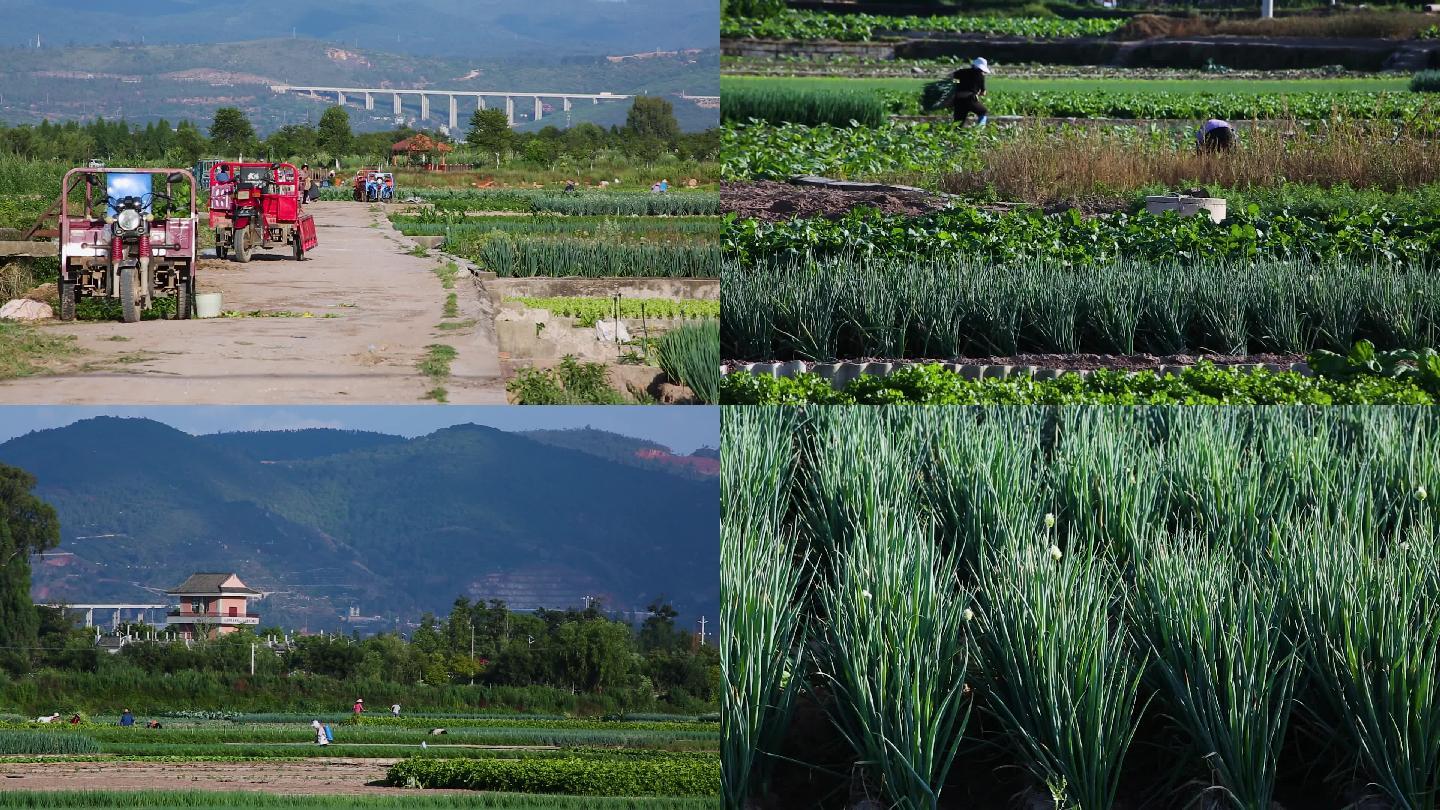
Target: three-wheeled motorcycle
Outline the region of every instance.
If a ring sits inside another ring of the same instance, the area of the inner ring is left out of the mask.
[[[393,173],[374,170],[360,170],[353,181],[352,199],[356,201],[371,202],[389,202],[394,200],[394,178]]]
[[[198,222],[194,175],[184,169],[111,169],[103,168],[76,168],[66,173],[58,203],[60,262],[58,284],[60,319],[73,321],[79,297],[101,297],[119,299],[124,322],[139,322],[142,312],[164,296],[175,297],[173,319],[187,319],[192,316],[196,277],[195,240]],[[188,208],[175,199],[179,185],[188,196]],[[163,190],[156,190],[155,180],[163,181]]]
[[[217,258],[232,258],[242,263],[250,261],[255,248],[268,249],[277,244],[290,246],[293,258],[298,261],[318,244],[313,216],[302,212],[299,173],[294,165],[286,163],[234,163],[218,162],[210,168],[209,225],[214,232]]]

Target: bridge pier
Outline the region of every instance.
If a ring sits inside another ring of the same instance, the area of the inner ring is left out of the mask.
[[[572,101],[568,96],[562,100],[563,106],[563,111],[567,113],[571,111],[572,107]]]
[[[375,103],[373,94],[369,92],[364,93],[365,107],[366,111],[373,111],[375,107]]]
[[[543,116],[543,105],[541,97],[536,96],[534,100],[534,120],[538,122]]]
[[[400,118],[403,114],[402,99],[401,93],[397,92],[392,93],[393,105],[393,115]]]
[[[428,120],[430,117],[430,101],[428,96],[423,91],[420,95],[420,120]]]
[[[459,128],[458,111],[458,101],[455,95],[451,94],[449,97],[449,127],[452,133]]]
[[[342,107],[346,106],[347,101],[345,93],[342,91],[338,90],[336,91],[337,101],[337,105]]]
[[[505,103],[507,119],[510,126],[514,126],[515,122],[514,111],[514,99],[510,96],[505,96]]]
[[[94,609],[92,608],[86,611],[85,627],[89,628],[94,626]]]
[[[487,109],[487,104],[484,97],[480,95],[476,95],[477,107],[478,110],[483,110]]]

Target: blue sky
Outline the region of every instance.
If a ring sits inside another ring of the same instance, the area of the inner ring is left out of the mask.
[[[37,430],[67,426],[75,421],[102,415],[152,419],[192,434],[240,431],[277,430],[318,427],[372,431],[414,437],[457,424],[474,423],[509,431],[590,427],[658,442],[683,455],[703,446],[719,447],[719,415],[717,407],[611,406],[478,406],[474,407],[392,406],[122,406],[94,407],[66,406],[0,406],[0,442]]]

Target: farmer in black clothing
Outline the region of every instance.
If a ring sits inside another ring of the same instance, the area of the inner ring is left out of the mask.
[[[954,121],[962,125],[966,122],[969,114],[974,113],[977,118],[977,126],[984,126],[988,120],[988,110],[979,99],[986,94],[985,77],[990,71],[987,60],[981,56],[972,61],[972,67],[956,70],[952,75],[954,82]]]

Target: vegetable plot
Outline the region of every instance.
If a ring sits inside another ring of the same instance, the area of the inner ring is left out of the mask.
[[[886,807],[934,808],[954,802],[985,808],[1017,800],[1093,810],[1154,801],[1178,807],[1216,795],[1239,807],[1333,807],[1374,794],[1404,810],[1432,809],[1440,792],[1440,538],[1432,494],[1440,484],[1440,415],[1426,409],[1005,408],[731,408],[722,413],[724,487],[722,588],[771,616],[799,605],[797,621],[747,623],[730,612],[722,635],[737,633],[722,663],[727,724],[742,724],[759,749],[725,748],[725,795],[794,807],[862,786]],[[801,733],[789,713],[789,689],[829,720],[828,738],[813,714]],[[767,546],[784,548],[768,566],[749,568]]]

